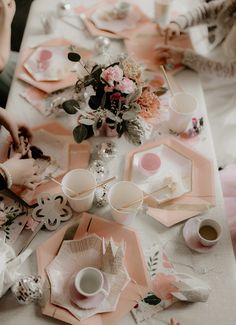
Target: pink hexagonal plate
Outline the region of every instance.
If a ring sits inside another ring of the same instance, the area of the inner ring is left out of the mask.
[[[131,151],[128,155],[126,159],[125,173],[124,178],[127,180],[135,181],[135,167],[136,156],[143,152],[152,151],[156,151],[164,145],[176,153],[177,155],[182,156],[182,163],[178,158],[174,161],[168,161],[172,165],[176,163],[177,165],[176,173],[181,173],[182,164],[186,160],[187,175],[191,176],[191,188],[187,185],[186,189],[190,189],[179,197],[171,199],[164,203],[160,203],[152,197],[147,198],[144,202],[148,204],[147,214],[151,216],[166,226],[169,227],[184,220],[197,215],[215,205],[214,169],[212,161],[211,161],[200,153],[179,141],[173,137],[169,137],[158,141],[146,144],[138,148]],[[192,161],[191,173],[189,172],[188,161]],[[166,155],[166,159],[172,159],[171,156]]]

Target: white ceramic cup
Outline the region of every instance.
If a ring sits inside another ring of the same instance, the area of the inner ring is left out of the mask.
[[[143,201],[143,193],[134,183],[127,181],[120,181],[111,187],[108,193],[108,201],[113,219],[118,223],[127,225],[132,223],[138,211],[142,205]],[[134,202],[131,207],[124,208],[123,207],[130,204]]]
[[[184,132],[187,128],[193,116],[197,109],[197,100],[190,94],[183,92],[179,92],[170,97],[169,102],[169,116],[168,125],[169,129],[175,132],[179,133]]]
[[[76,193],[79,193],[88,189],[96,185],[96,181],[95,177],[93,173],[85,169],[75,169],[68,172],[63,178],[61,183],[62,187],[62,191],[67,198],[70,205],[73,210],[77,212],[81,212],[89,210],[92,206],[94,197],[95,189],[89,191],[84,194],[75,196],[69,189],[70,189]]]
[[[215,245],[219,240],[220,239],[222,230],[220,224],[216,221],[212,219],[204,219],[200,221],[198,226],[197,233],[199,240],[203,246],[207,246],[209,247]]]
[[[166,27],[170,20],[171,8],[173,1],[174,0],[154,0],[154,4],[155,20],[162,28]]]
[[[86,297],[91,297],[97,295],[98,293],[102,293],[107,296],[108,292],[103,288],[104,286],[104,277],[102,273],[99,269],[92,267],[87,267],[80,270],[75,277],[74,284],[77,291],[82,295]]]

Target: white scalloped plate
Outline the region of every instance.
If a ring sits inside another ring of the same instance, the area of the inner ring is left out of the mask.
[[[110,285],[110,289],[108,297],[102,301],[100,305],[96,308],[83,310],[71,302],[71,297],[70,288],[71,280],[74,274],[83,268],[88,266],[95,267],[99,269],[101,268],[102,249],[102,239],[94,233],[79,240],[68,241],[64,241],[58,254],[46,269],[51,285],[51,303],[55,304],[66,309],[78,319],[82,320],[90,317],[98,313],[102,313],[115,311],[121,293],[130,280],[126,267],[123,264],[121,271],[116,275],[106,273],[107,279]]]

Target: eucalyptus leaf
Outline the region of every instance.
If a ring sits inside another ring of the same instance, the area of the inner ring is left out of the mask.
[[[68,55],[68,59],[73,62],[79,62],[81,58],[81,57],[78,53],[74,52],[69,52]]]
[[[135,117],[137,117],[135,112],[131,111],[126,111],[122,116],[123,120],[133,120],[137,118]]]
[[[72,115],[77,113],[77,112],[80,108],[79,104],[76,100],[72,99],[70,100],[68,100],[62,103],[62,107],[65,111],[67,113]]]
[[[88,119],[84,118],[82,118],[78,121],[82,124],[87,125],[92,125],[96,122],[94,120],[90,119],[86,118]]]
[[[107,110],[106,114],[108,118],[114,121],[116,121],[117,120],[117,116],[113,113],[111,111]]]
[[[131,108],[131,110],[137,113],[141,111],[141,109],[140,105],[136,103],[132,103]]]
[[[84,139],[86,139],[88,133],[85,125],[82,124],[77,126],[73,129],[73,134],[74,138],[77,143],[81,143]]]

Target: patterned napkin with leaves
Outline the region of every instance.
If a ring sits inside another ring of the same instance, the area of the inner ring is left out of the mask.
[[[2,194],[0,194],[0,232],[5,233],[6,237],[6,243],[11,246],[15,243],[19,236],[21,232],[25,226],[27,222],[29,217],[28,212],[25,207],[21,206],[18,202]]]
[[[145,254],[146,258],[147,266],[149,273],[153,283],[153,288],[143,300],[133,308],[132,313],[136,322],[139,323],[144,321],[153,316],[157,313],[168,307],[178,300],[169,293],[179,290],[172,284],[176,282],[176,278],[173,266],[169,261],[163,249],[159,244],[155,244]]]

